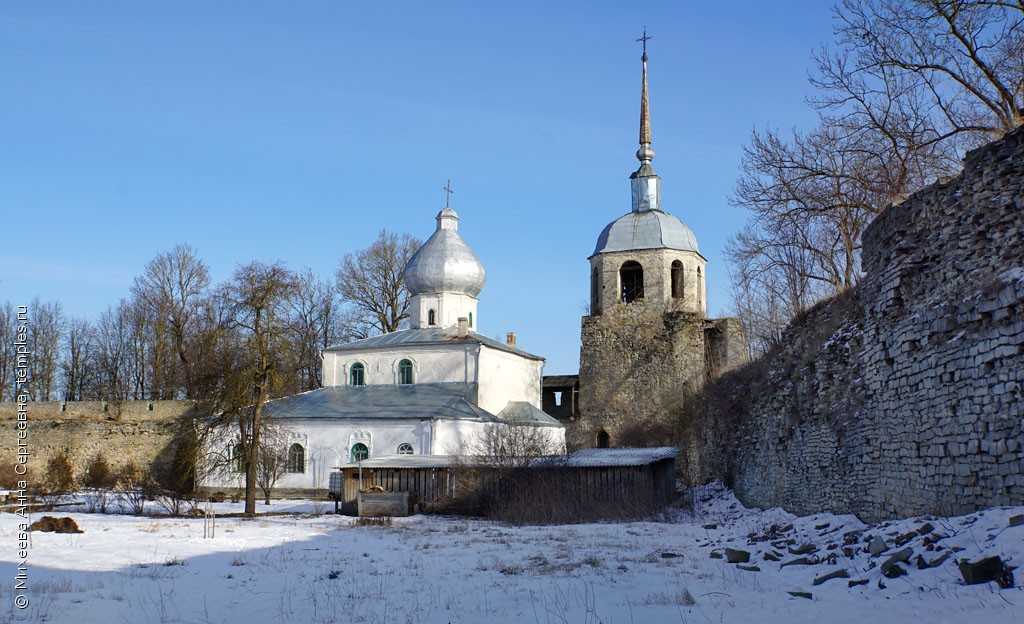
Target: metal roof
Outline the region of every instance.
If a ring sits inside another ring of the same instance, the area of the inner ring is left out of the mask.
[[[599,236],[593,255],[609,252],[664,248],[685,251],[699,252],[697,240],[692,230],[675,216],[659,210],[647,210],[638,212],[630,212],[620,217],[606,226]]]
[[[387,349],[400,347],[432,346],[464,343],[465,344],[481,344],[488,347],[512,353],[531,359],[543,361],[544,358],[508,345],[502,342],[471,331],[464,337],[458,337],[456,327],[447,328],[429,327],[407,329],[359,340],[344,344],[328,347],[326,351],[336,352],[343,351],[355,351],[371,349]]]
[[[437,216],[437,228],[431,237],[417,250],[404,269],[404,281],[411,294],[446,292],[461,293],[476,297],[483,288],[485,281],[485,270],[478,257],[458,233],[458,224],[459,218],[455,211],[446,207]]]
[[[511,424],[556,427],[564,427],[559,421],[527,402],[523,401],[511,401],[498,413],[498,418]]]
[[[577,386],[579,383],[579,375],[565,374],[567,375],[547,375],[542,377],[542,386],[546,388],[551,387],[562,387]]]
[[[641,466],[676,457],[679,453],[679,449],[675,447],[654,447],[650,448],[593,448],[577,450],[568,457],[567,465],[581,467]]]
[[[495,416],[475,405],[477,388],[475,384],[451,383],[434,384],[339,386],[327,387],[270,401],[265,405],[264,412],[271,419],[439,419],[474,420],[492,422],[497,420]]]
[[[573,467],[590,468],[628,466],[644,466],[660,461],[675,458],[680,450],[674,447],[656,447],[654,448],[629,448],[583,449],[566,456],[549,456],[532,459],[530,464],[537,467]],[[442,468],[460,466],[485,466],[492,463],[488,458],[463,455],[392,455],[368,458],[359,463],[350,463],[344,464],[338,468]]]

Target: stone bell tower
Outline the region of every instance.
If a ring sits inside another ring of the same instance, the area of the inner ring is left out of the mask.
[[[642,445],[669,442],[664,439],[685,395],[703,385],[708,376],[746,357],[741,329],[736,319],[707,320],[706,259],[700,252],[695,234],[685,223],[662,208],[662,178],[655,173],[648,86],[647,32],[638,40],[643,42],[638,169],[630,175],[631,210],[603,228],[590,259],[590,314],[583,317],[580,368],[580,417],[567,429],[567,443],[574,447]]]

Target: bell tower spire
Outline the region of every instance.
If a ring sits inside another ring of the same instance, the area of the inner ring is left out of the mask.
[[[636,156],[640,163],[640,167],[631,175],[632,212],[642,212],[650,210],[661,210],[660,183],[660,178],[655,172],[651,163],[655,155],[652,145],[652,135],[650,121],[648,82],[648,66],[647,43],[651,38],[644,27],[641,37],[635,41],[642,43],[642,84],[640,114],[639,145]]]

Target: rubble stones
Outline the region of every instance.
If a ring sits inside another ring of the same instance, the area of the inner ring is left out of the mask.
[[[817,586],[830,580],[841,578],[849,578],[848,572],[844,569],[839,569],[832,572],[816,577],[813,581],[813,585]]]
[[[750,559],[750,554],[748,551],[730,548],[726,548],[725,553],[726,561],[729,563],[747,563]]]

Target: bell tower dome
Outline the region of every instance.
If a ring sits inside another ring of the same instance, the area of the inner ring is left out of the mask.
[[[706,314],[706,260],[699,251],[696,237],[691,229],[679,219],[662,209],[662,183],[652,164],[654,157],[648,85],[648,59],[646,44],[650,37],[645,32],[638,41],[643,41],[639,142],[636,157],[641,165],[630,175],[631,211],[605,226],[589,259],[591,267],[591,315],[598,315],[618,304],[641,304],[645,306]]]

